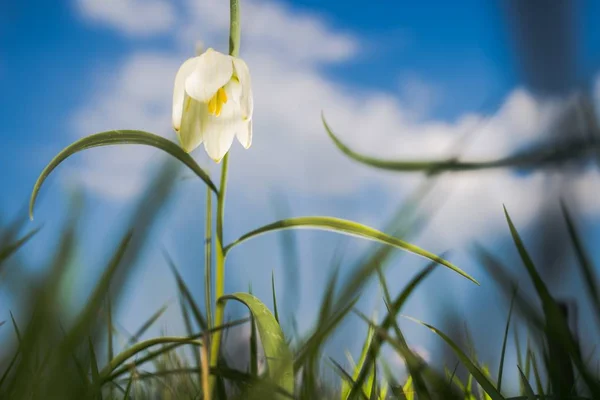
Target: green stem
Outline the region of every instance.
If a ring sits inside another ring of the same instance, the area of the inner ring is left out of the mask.
[[[228,163],[229,154],[226,154],[223,159],[223,163],[221,173],[221,180],[219,193],[217,199],[216,243],[216,261],[215,298],[216,302],[215,309],[215,324],[218,326],[222,324],[224,319],[224,309],[225,303],[217,301],[224,295],[225,283],[225,255],[223,243],[223,229],[224,209],[225,197],[227,181]],[[211,353],[210,357],[211,361],[210,367],[216,367],[221,343],[222,331],[216,332],[211,340]],[[214,387],[214,377],[211,381],[213,381],[210,388]]]
[[[205,237],[205,304],[207,320],[207,324],[209,329],[213,327],[212,320],[212,291],[211,287],[212,281],[212,192],[208,187],[206,193],[206,214]]]
[[[224,155],[221,173],[221,179],[220,186],[217,198],[216,233],[216,265],[215,288],[215,322],[216,326],[222,325],[224,317],[224,303],[217,301],[224,295],[225,281],[225,254],[223,240],[223,225],[225,198],[227,182],[228,164],[229,154]],[[230,0],[230,24],[229,55],[236,57],[239,55],[240,38],[241,36],[240,29],[239,0]],[[211,340],[210,367],[216,367],[217,365],[220,348],[222,333],[218,330]],[[214,390],[214,378],[212,375],[210,384],[211,392]]]

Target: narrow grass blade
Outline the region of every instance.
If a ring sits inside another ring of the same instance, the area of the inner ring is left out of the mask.
[[[389,297],[389,291],[383,275],[378,268],[380,281],[383,291],[388,312],[384,318],[380,328],[382,331],[386,331],[393,326],[399,339],[403,342],[403,336],[397,324],[396,319],[399,312],[409,297],[420,283],[421,283],[432,273],[435,268],[435,264],[431,264],[412,279],[397,297],[392,301]],[[383,339],[381,335],[377,335],[374,340],[370,343],[367,360],[365,365],[370,365],[377,356]],[[420,389],[425,389],[425,383],[417,370],[409,366],[409,370],[414,376],[416,386]],[[362,385],[367,377],[368,371],[363,365],[358,375],[354,377],[358,385]],[[355,390],[351,390],[350,397],[354,394]],[[407,345],[405,350],[409,351]]]
[[[20,346],[22,343],[22,336],[19,329],[17,324],[12,313],[12,311],[9,312],[10,315],[14,330],[18,340]]]
[[[0,388],[2,388],[4,383],[9,375],[20,353],[20,349],[18,348],[8,365],[1,378],[0,379]]]
[[[253,377],[258,375],[258,349],[257,334],[256,329],[257,331],[256,324],[254,319],[251,315],[250,322],[250,339],[249,337],[250,343],[250,373]]]
[[[575,376],[573,369],[573,364],[576,366],[594,397],[600,397],[600,383],[591,375],[583,361],[581,355],[566,321],[558,305],[551,295],[545,284],[538,273],[505,207],[505,214],[513,239],[532,282],[542,303],[546,322],[544,332],[548,341],[549,361],[551,380],[557,386],[553,389],[557,395],[565,396],[569,394],[574,386]]]
[[[15,242],[8,245],[0,249],[0,265],[8,258],[26,243],[35,235],[39,232],[41,228],[37,228],[30,232],[20,239]]]
[[[53,170],[66,159],[72,155],[84,150],[104,146],[126,144],[130,144],[145,145],[154,147],[164,151],[179,160],[189,168],[200,178],[205,182],[208,187],[216,193],[218,193],[217,188],[208,175],[196,162],[193,157],[186,153],[183,149],[173,142],[160,136],[146,132],[133,130],[115,130],[95,134],[85,137],[68,146],[52,159],[42,172],[36,182],[31,195],[29,208],[30,218],[33,219],[33,211],[38,194],[44,182]]]
[[[342,380],[343,387],[353,387],[356,383],[353,378],[337,361],[330,357],[329,356],[329,360],[332,366],[332,369],[339,375]],[[364,392],[360,391],[360,394],[363,399],[367,399],[367,398]],[[344,400],[348,397],[342,393],[342,399]]]
[[[535,353],[531,352],[531,362],[535,380],[538,392],[538,398],[541,400],[545,400],[545,395],[542,383],[540,374],[538,368],[537,362],[536,360]]]
[[[294,362],[294,370],[298,370],[302,367],[309,357],[314,354],[315,349],[320,347],[324,342],[327,337],[331,334],[343,319],[350,311],[354,306],[358,300],[358,298],[356,298],[345,306],[337,310],[313,332],[301,348],[297,351]]]
[[[133,374],[131,374],[127,384],[126,390],[125,391],[123,400],[129,400],[130,398],[130,394],[134,378]]]
[[[275,286],[274,271],[272,271],[272,293],[274,312],[274,316],[278,324],[280,324],[277,302]]]
[[[497,386],[498,392],[501,392],[503,373],[506,348],[511,319],[516,291],[515,292],[511,300],[504,335],[501,353],[500,358],[500,363],[498,373]]]
[[[518,367],[518,369],[520,374],[522,385],[523,383],[524,390],[528,400],[536,400],[536,397],[534,392],[529,382],[520,367]]]
[[[133,233],[126,234],[113,256],[107,267],[103,273],[98,283],[94,289],[83,310],[78,317],[74,325],[66,335],[65,339],[62,345],[63,350],[74,348],[76,343],[85,333],[89,326],[91,321],[95,318],[98,309],[108,289],[112,277],[115,273],[127,249]]]
[[[109,290],[107,300],[107,342],[108,360],[112,359],[114,355],[113,344],[113,334],[112,311],[112,306],[110,298],[110,292]]]
[[[372,351],[371,346],[374,336],[374,329],[369,325],[366,338],[362,348],[360,357],[357,364],[355,366],[352,376],[354,384],[350,386],[345,382],[342,383],[342,394],[341,399],[344,400],[349,399],[351,392],[355,392],[364,391],[362,387],[363,386],[361,382],[357,382],[357,379],[360,375],[364,368],[366,371],[370,366],[366,366],[366,363],[369,363],[370,360],[367,359],[367,354]]]
[[[144,334],[164,313],[168,309],[169,303],[166,303],[155,312],[149,319],[144,322],[141,326],[129,339],[128,344],[131,345],[139,341],[139,340]]]
[[[179,273],[176,267],[174,262],[167,252],[163,250],[163,254],[172,272],[176,279],[177,284],[180,292],[187,302],[190,307],[193,314],[198,324],[201,329],[205,330],[209,329],[206,319],[202,315],[200,308],[193,298],[190,291],[185,282]]]
[[[100,388],[101,387],[100,378],[97,361],[97,357],[96,356],[91,338],[88,338],[88,349],[90,357],[90,365],[92,377],[92,389],[99,398],[102,398]]]
[[[504,400],[504,398],[487,378],[485,375],[469,358],[448,336],[431,325],[411,317],[405,317],[428,328],[442,338],[452,349],[467,369],[474,377],[488,395],[494,400]]]
[[[155,358],[186,344],[200,345],[199,339],[203,339],[205,335],[213,333],[219,330],[224,330],[232,327],[241,325],[248,322],[247,318],[227,323],[221,326],[186,337],[167,337],[165,336],[151,339],[141,342],[139,342],[115,356],[115,357],[100,373],[104,381],[112,380],[126,373],[132,368],[136,368],[147,362],[154,360]],[[137,359],[131,363],[124,364],[127,359],[133,357],[151,347],[160,344],[166,345],[154,352],[150,352],[144,356]]]
[[[581,239],[578,233],[573,220],[568,209],[563,201],[561,201],[561,210],[566,223],[571,241],[574,247],[576,256],[578,260],[577,266],[578,265],[584,278],[584,283],[586,286],[587,292],[595,311],[594,314],[599,324],[600,324],[600,292],[597,285],[597,278],[594,272],[595,268],[586,252]]]
[[[371,366],[372,370],[371,378],[368,383],[366,390],[371,393],[369,399],[372,400],[378,400],[379,394],[377,376],[377,372],[376,361],[374,360]]]
[[[388,235],[380,231],[355,222],[331,217],[315,216],[310,217],[304,217],[292,218],[278,221],[249,232],[230,244],[225,249],[226,253],[233,247],[247,240],[265,233],[287,229],[296,228],[311,228],[321,230],[331,231],[345,234],[379,242],[413,253],[445,266],[461,275],[471,281],[479,285],[477,281],[465,272],[445,259],[402,240]]]
[[[294,393],[294,374],[292,354],[286,343],[282,330],[271,313],[262,302],[255,297],[246,293],[233,293],[235,294],[224,296],[218,300],[224,302],[230,300],[236,300],[246,305],[252,314],[259,333],[266,360],[269,375],[272,379],[273,383],[290,393]]]

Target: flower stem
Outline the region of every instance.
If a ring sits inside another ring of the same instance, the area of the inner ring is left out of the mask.
[[[207,187],[206,198],[206,213],[205,236],[205,303],[207,322],[209,329],[213,328],[212,313],[212,241],[212,191]]]
[[[215,294],[215,327],[222,326],[224,318],[224,304],[217,301],[224,295],[225,281],[225,256],[223,238],[223,225],[225,198],[227,183],[228,165],[229,153],[224,156],[222,163],[220,187],[217,198],[216,233],[216,259]],[[239,56],[240,36],[239,0],[230,0],[230,25],[229,54],[235,57]],[[217,366],[222,334],[221,330],[216,332],[211,341],[211,345],[210,364],[212,368]],[[211,380],[210,391],[214,391],[214,385],[215,381],[214,376],[211,376]]]
[[[215,309],[215,327],[222,325],[224,318],[224,304],[217,301],[224,295],[225,281],[225,257],[223,241],[223,229],[224,209],[225,197],[227,182],[228,162],[229,154],[226,154],[223,159],[221,174],[221,179],[219,191],[217,199],[216,232],[216,265],[215,288],[215,298],[216,302]],[[219,329],[214,335],[211,341],[211,367],[216,367],[217,365],[221,341],[222,333]],[[214,388],[214,377],[212,380],[211,388]]]

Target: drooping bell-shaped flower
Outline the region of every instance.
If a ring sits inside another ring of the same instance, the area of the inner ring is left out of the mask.
[[[245,148],[249,148],[252,140],[252,124],[253,102],[249,71],[245,62],[238,58],[223,54],[209,48],[206,52],[183,63],[176,76],[174,89],[172,118],[173,125],[183,149],[189,153],[203,143],[208,154],[214,161],[219,162],[230,148],[235,135]]]

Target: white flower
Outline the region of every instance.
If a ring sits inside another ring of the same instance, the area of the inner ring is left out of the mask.
[[[188,154],[203,143],[208,154],[214,161],[219,162],[230,148],[235,135],[245,148],[249,148],[252,140],[252,123],[253,103],[249,71],[245,62],[238,58],[223,54],[209,48],[206,52],[183,63],[178,72],[175,79],[173,102],[172,121],[182,147]]]

